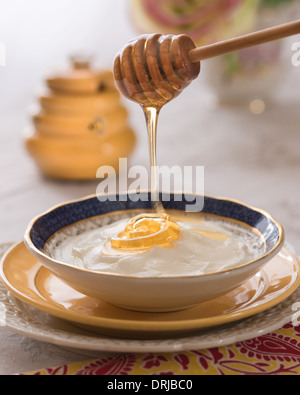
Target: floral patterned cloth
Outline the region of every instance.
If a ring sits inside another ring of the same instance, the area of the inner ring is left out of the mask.
[[[300,374],[300,326],[295,327],[290,323],[280,330],[258,338],[238,343],[231,346],[204,350],[163,354],[121,354],[116,356],[50,368],[23,374],[24,375],[296,375]]]

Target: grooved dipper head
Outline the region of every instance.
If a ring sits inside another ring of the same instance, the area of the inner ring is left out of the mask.
[[[180,94],[200,73],[200,63],[192,63],[189,57],[189,51],[196,47],[191,38],[185,35],[169,35],[153,34],[151,35],[143,35],[130,42],[116,58],[114,65],[114,73],[116,84],[124,96],[140,104],[144,107],[153,107],[160,108],[165,104]]]

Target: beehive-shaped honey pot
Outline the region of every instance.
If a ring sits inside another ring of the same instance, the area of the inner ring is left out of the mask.
[[[128,158],[135,146],[135,134],[128,124],[128,110],[122,105],[120,94],[115,86],[112,71],[108,70],[92,70],[88,61],[72,57],[72,68],[65,74],[55,75],[46,79],[48,91],[46,95],[39,97],[40,112],[33,116],[34,131],[26,139],[26,147],[42,172],[47,176],[54,178],[70,180],[87,180],[96,178],[97,169],[102,166],[111,166],[118,172],[119,158]]]

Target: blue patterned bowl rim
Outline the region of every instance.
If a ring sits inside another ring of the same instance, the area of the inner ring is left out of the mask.
[[[137,201],[133,201],[128,194],[117,195],[114,202],[109,200],[101,202],[95,194],[91,196],[58,205],[37,217],[29,224],[25,234],[25,242],[28,248],[33,251],[38,255],[43,255],[46,259],[54,261],[52,258],[45,254],[44,248],[48,240],[56,233],[64,228],[84,220],[102,215],[120,211],[137,210],[152,210],[151,196],[150,192],[142,192],[143,198]],[[264,239],[266,247],[266,251],[262,257],[258,258],[255,262],[267,257],[269,254],[273,254],[283,246],[284,238],[284,228],[271,215],[264,211],[244,204],[236,200],[206,196],[203,196],[204,200],[203,214],[209,214],[241,222],[259,231]],[[185,211],[186,205],[191,204],[191,197],[196,195],[183,194],[171,194],[169,201],[163,203],[165,210],[176,210]],[[65,263],[56,261],[54,262],[70,266]],[[86,269],[75,268],[79,270],[90,271]],[[247,265],[254,262],[249,262]]]

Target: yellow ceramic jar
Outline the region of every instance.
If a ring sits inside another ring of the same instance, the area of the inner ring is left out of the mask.
[[[47,77],[46,82],[49,91],[46,95],[39,97],[40,112],[32,117],[34,129],[26,138],[26,147],[40,169],[45,175],[61,179],[83,180],[96,178],[97,169],[101,166],[111,165],[118,171],[119,158],[127,158],[133,150],[135,145],[135,134],[128,124],[128,110],[122,105],[120,95],[114,83],[113,74],[110,70],[98,71],[92,70],[88,61],[73,59],[72,68],[69,72]]]

